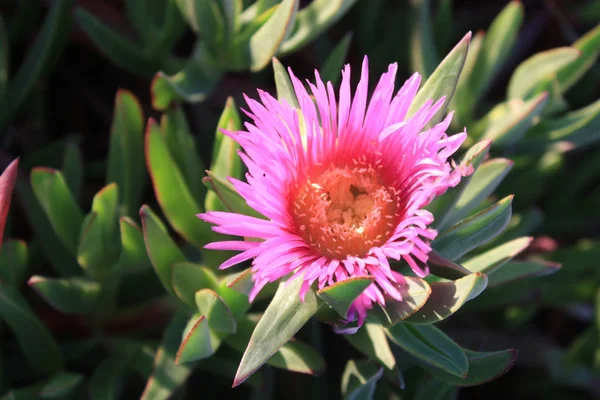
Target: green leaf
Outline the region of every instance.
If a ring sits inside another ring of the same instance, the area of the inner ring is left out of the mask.
[[[66,278],[62,279],[48,278],[37,275],[33,275],[29,280],[27,284],[31,287],[49,304],[54,308],[64,313],[71,314],[78,314],[82,315],[90,313],[95,307],[100,296],[101,290],[101,286],[96,282],[90,280],[79,278]]]
[[[411,57],[411,69],[418,72],[422,75],[423,79],[427,79],[433,72],[440,62],[439,59],[434,36],[429,0],[413,0],[412,21],[412,28],[410,37]]]
[[[429,254],[428,265],[429,265],[431,274],[441,278],[450,279],[456,279],[461,278],[471,273],[471,271],[463,266],[452,261],[444,257],[436,251],[432,250]]]
[[[63,368],[63,362],[59,347],[46,327],[35,315],[30,309],[25,301],[15,288],[10,287],[0,284],[0,320],[3,320],[14,333],[19,344],[31,368],[47,375],[51,375]]]
[[[218,287],[217,278],[213,272],[204,266],[187,262],[179,262],[171,265],[172,273],[172,285],[174,293],[184,302],[192,307],[196,307],[196,291],[203,289],[210,289],[214,290]]]
[[[409,354],[425,364],[432,365],[441,369],[450,374],[460,377],[466,376],[469,368],[467,357],[462,349],[439,329],[431,325],[424,325],[422,326],[399,323],[387,330],[389,339]]]
[[[435,378],[429,378],[419,384],[413,400],[437,400],[452,399],[456,397],[450,395],[454,388],[450,385]]]
[[[489,279],[489,283],[490,287],[502,285],[527,278],[542,276],[554,273],[560,269],[560,264],[542,261],[513,261],[504,265],[500,268],[490,274]]]
[[[230,275],[226,278],[228,282],[227,285],[230,288],[248,297],[255,283],[252,280],[252,270],[253,269],[249,268],[237,274]],[[228,279],[231,277],[231,280]]]
[[[129,217],[120,217],[120,227],[121,249],[120,257],[114,269],[123,273],[130,272],[134,272],[146,270],[151,264],[145,247],[144,238],[141,228]]]
[[[200,360],[210,357],[217,351],[221,343],[221,338],[209,329],[207,318],[203,315],[198,314],[194,314],[188,322],[183,332],[183,338],[175,359],[176,364],[182,364]]]
[[[183,17],[191,28],[196,33],[205,41],[206,41],[211,49],[217,50],[217,46],[223,46],[225,35],[225,22],[224,17],[220,9],[218,2],[214,1],[200,0],[175,0]]]
[[[28,257],[27,245],[26,242],[19,240],[7,240],[2,246],[0,253],[0,282],[16,288],[22,283],[27,273]]]
[[[467,357],[469,364],[468,373],[463,379],[450,374],[440,369],[426,365],[423,366],[430,374],[439,379],[452,385],[461,387],[478,385],[486,383],[496,379],[508,372],[513,366],[516,361],[518,353],[517,349],[511,349],[492,352],[479,352],[463,349]]]
[[[49,11],[33,45],[16,73],[12,79],[5,99],[10,99],[0,111],[0,125],[15,112],[26,100],[32,92],[41,76],[47,71],[51,62],[60,54],[62,46],[66,43],[71,26],[71,8],[74,0],[57,0]]]
[[[484,274],[478,272],[459,279],[455,281],[437,282],[430,283],[431,293],[425,305],[405,320],[412,324],[429,324],[438,322],[447,318],[456,312],[462,307],[464,303],[476,297],[486,288],[488,281],[488,277]]]
[[[299,108],[298,100],[292,83],[289,75],[285,68],[277,58],[273,57],[272,62],[274,73],[274,78],[276,87],[277,97],[279,101],[285,100],[291,107]]]
[[[533,239],[532,237],[522,237],[505,243],[476,256],[470,258],[462,263],[465,268],[473,272],[481,272],[487,274],[491,273],[505,264],[526,249],[531,243]]]
[[[453,118],[453,122],[459,126],[471,125],[473,121],[477,103],[476,98],[472,95],[472,91],[470,87],[470,81],[471,77],[474,72],[474,68],[480,53],[485,36],[484,31],[478,31],[472,39],[469,45],[468,53],[465,61],[464,66],[457,84],[456,92],[452,99],[450,108],[456,110],[456,114]],[[470,144],[471,140],[468,136],[465,144]]]
[[[436,197],[433,201],[427,208],[434,214],[435,218],[432,226],[439,230],[446,226],[450,212],[472,179],[473,174],[462,178],[460,182],[457,186],[448,189],[444,195]],[[492,143],[489,141],[481,141],[470,147],[461,160],[460,165],[471,166],[475,172],[488,154]]]
[[[436,48],[440,50],[446,50],[451,44],[452,37],[453,11],[453,0],[441,0],[437,2],[436,12],[434,18],[434,23],[433,25]]]
[[[70,141],[65,149],[62,168],[65,181],[70,191],[77,200],[80,196],[84,167],[81,153],[78,146]]]
[[[597,59],[600,52],[600,25],[598,25],[575,42],[570,46],[580,51],[581,51],[581,56],[575,60],[558,70],[556,77],[560,84],[561,91],[564,92],[579,80],[589,68],[593,66]]]
[[[298,12],[295,19],[292,16],[293,28],[289,36],[285,40],[281,46],[279,53],[283,56],[293,53],[297,51],[308,43],[316,38],[337,21],[356,3],[356,0],[314,0],[304,8]]]
[[[80,383],[84,380],[84,376],[78,373],[60,372],[49,380],[43,387],[39,394],[42,399],[59,399],[68,398]]]
[[[226,180],[213,175],[210,171],[207,171],[208,177],[203,178],[204,184],[212,190],[220,200],[226,209],[228,211],[264,219],[265,217],[248,205],[246,201],[233,187],[231,183]]]
[[[365,361],[358,361],[350,360],[347,363],[342,376],[341,390],[344,398],[344,400],[353,400],[372,399],[375,392],[377,381],[383,376],[383,369]]]
[[[346,60],[348,52],[352,39],[352,32],[347,32],[324,61],[320,69],[320,77],[325,82],[331,81],[333,85],[337,85],[341,76],[341,71]]]
[[[95,279],[100,280],[106,277],[112,266],[119,259],[121,248],[121,241],[119,235],[118,188],[115,183],[106,186],[95,195],[92,205],[92,211],[86,218],[81,230],[77,258],[78,262],[87,273]]]
[[[227,333],[234,334],[237,329],[237,323],[231,312],[221,297],[211,289],[201,289],[195,293],[195,301],[199,312],[207,318],[209,328],[220,333]]]
[[[250,309],[251,305],[249,302],[248,296],[230,288],[226,278],[223,278],[216,289],[217,294],[221,297],[231,311],[236,320],[243,318],[248,310]]]
[[[185,262],[186,258],[166,231],[162,223],[154,213],[148,206],[144,205],[140,211],[140,215],[142,222],[145,243],[149,258],[160,280],[167,292],[173,294],[171,265],[181,262]]]
[[[79,240],[79,227],[81,227],[83,222],[83,214],[68,188],[62,175],[59,171],[48,168],[44,168],[39,167],[33,169],[31,173],[31,182],[34,193],[50,222],[54,230],[64,245],[73,255],[77,253],[77,249]]]
[[[398,301],[388,296],[385,297],[386,303],[384,307],[378,303],[370,313],[369,319],[374,319],[385,326],[392,326],[416,313],[420,308],[424,306],[431,293],[431,289],[428,283],[422,279],[405,276],[406,285],[399,285],[398,288],[402,297],[402,301]]]
[[[430,125],[437,124],[446,113],[447,106],[451,101],[466,58],[472,33],[468,32],[463,38],[442,61],[418,92],[409,109],[407,117],[414,115],[427,101],[432,100],[436,101],[444,96],[446,97],[444,105],[429,122]]]
[[[468,84],[471,90],[471,95],[476,100],[485,92],[491,80],[505,63],[514,48],[519,30],[524,18],[524,8],[521,2],[517,0],[511,1],[493,21],[484,39],[472,73],[469,78]]]
[[[259,368],[300,329],[321,306],[316,295],[312,290],[308,290],[302,302],[299,295],[303,281],[302,277],[297,277],[291,281],[287,280],[281,283],[275,295],[255,329],[244,353],[234,380],[234,386],[238,386],[254,372]]]
[[[372,277],[359,277],[355,278],[350,278],[344,281],[338,282],[318,291],[317,295],[330,306],[338,312],[343,318],[347,318],[347,314],[350,307],[356,298],[373,282],[374,278]]]
[[[140,103],[133,93],[126,90],[120,89],[116,95],[110,134],[110,140],[107,167],[106,183],[116,183],[119,191],[119,197],[122,208],[122,214],[132,217],[140,205],[146,179],[144,160],[144,114]]]
[[[480,212],[475,214],[446,230],[441,232],[439,236],[433,241],[433,248],[450,260],[455,260],[472,250],[492,239],[502,232],[507,225],[511,216],[512,202],[513,196],[511,195],[501,200]]]
[[[388,370],[393,370],[396,366],[396,360],[390,348],[384,329],[381,325],[372,323],[365,323],[354,335],[344,335],[344,338],[353,346],[362,353],[374,361],[376,361],[382,365]]]
[[[250,70],[254,72],[261,70],[265,68],[281,47],[287,35],[290,31],[293,25],[298,7],[298,0],[283,0],[277,7],[275,12],[257,32],[253,34],[249,41],[247,51],[248,51]],[[289,37],[288,42],[293,38]]]
[[[184,313],[179,312],[173,318],[165,330],[161,343],[156,353],[153,372],[147,383],[140,400],[167,400],[179,386],[183,385],[191,372],[191,366],[179,365],[175,362],[175,358],[182,339],[181,333],[185,328],[187,323],[187,319]]]
[[[4,400],[26,400],[37,399],[39,394],[40,389],[43,387],[43,383],[37,383],[32,385],[25,387],[17,389],[12,389],[5,394],[1,399]]]
[[[507,95],[509,99],[514,99],[518,98],[525,99],[529,98],[534,93],[535,89],[545,81],[555,75],[558,71],[572,62],[582,55],[580,50],[568,47],[563,47],[541,52],[534,55],[521,63],[516,69],[509,82]]]
[[[122,387],[123,380],[128,366],[132,359],[134,354],[134,349],[123,345],[118,352],[115,352],[101,362],[91,376],[89,384],[89,392],[91,400],[111,400],[119,397]]]

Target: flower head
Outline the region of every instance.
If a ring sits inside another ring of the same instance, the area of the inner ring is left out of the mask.
[[[265,285],[291,273],[303,282],[301,297],[316,282],[319,289],[352,277],[373,276],[374,282],[352,304],[348,318],[361,324],[374,302],[385,303],[387,297],[401,301],[399,286],[405,283],[403,276],[391,268],[388,259],[404,260],[419,278],[429,273],[427,263],[430,244],[438,232],[428,228],[434,216],[424,208],[434,198],[459,182],[466,169],[456,167],[448,160],[466,138],[466,131],[449,137],[446,132],[452,117],[451,113],[439,124],[427,128],[430,119],[441,109],[444,99],[429,101],[410,117],[406,116],[420,85],[420,76],[415,73],[393,96],[397,65],[393,63],[381,77],[370,100],[367,100],[368,82],[368,62],[365,56],[360,81],[352,98],[350,87],[350,66],[344,66],[338,99],[330,82],[324,84],[316,71],[316,84],[308,83],[314,100],[290,69],[290,74],[299,105],[299,110],[259,90],[260,101],[245,97],[249,108],[247,113],[253,122],[245,124],[246,131],[224,132],[240,144],[244,151],[239,154],[248,169],[247,182],[231,179],[232,184],[249,205],[266,218],[262,219],[228,212],[206,212],[198,217],[214,225],[215,232],[260,240],[218,242],[207,245],[209,249],[242,251],[220,266],[226,268],[251,259],[254,286],[250,296],[251,301]]]

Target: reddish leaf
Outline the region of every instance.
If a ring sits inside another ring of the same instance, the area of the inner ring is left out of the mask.
[[[0,177],[0,246],[1,248],[4,230],[12,196],[15,181],[17,176],[19,159],[17,158],[7,167]]]

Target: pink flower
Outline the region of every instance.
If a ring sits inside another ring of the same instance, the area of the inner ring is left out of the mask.
[[[381,77],[370,100],[367,100],[368,80],[368,61],[365,56],[360,82],[352,99],[350,89],[350,66],[344,66],[338,102],[331,83],[324,84],[316,71],[316,84],[308,83],[314,100],[290,70],[291,77],[300,108],[296,109],[284,101],[279,101],[264,91],[259,91],[260,102],[246,97],[253,123],[245,123],[246,131],[224,132],[240,144],[244,151],[239,154],[248,169],[247,182],[230,179],[235,188],[251,207],[267,218],[263,219],[227,212],[208,212],[197,216],[214,225],[213,230],[225,234],[261,240],[216,242],[206,245],[208,249],[242,251],[219,267],[223,269],[251,259],[254,285],[250,298],[251,302],[264,286],[289,274],[304,281],[300,294],[302,298],[315,281],[319,289],[352,277],[373,276],[375,281],[353,303],[348,316],[349,321],[357,320],[360,326],[374,302],[385,304],[386,297],[401,301],[399,286],[405,283],[403,276],[391,268],[388,259],[404,260],[419,278],[430,273],[427,265],[430,243],[438,232],[428,228],[434,216],[424,208],[433,199],[458,183],[466,168],[455,168],[449,159],[466,139],[466,131],[449,137],[446,132],[453,114],[431,128],[425,127],[443,104],[445,98],[428,102],[410,118],[406,116],[420,83],[420,75],[414,74],[393,97],[397,65],[392,63]]]

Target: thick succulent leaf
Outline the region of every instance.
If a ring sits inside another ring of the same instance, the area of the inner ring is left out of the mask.
[[[219,6],[218,2],[214,1],[200,0],[175,0],[181,13],[188,24],[192,29],[196,33],[205,41],[206,41],[211,49],[216,49],[217,46],[224,45],[225,31],[226,28],[224,16]]]
[[[0,248],[1,246],[7,217],[11,202],[15,181],[17,177],[19,160],[17,159],[10,163],[0,176]]]
[[[412,2],[413,6],[412,14],[412,28],[410,37],[411,59],[411,69],[418,72],[422,75],[423,79],[427,79],[433,72],[440,62],[434,36],[433,22],[431,17],[430,4],[430,0],[416,0]]]
[[[76,254],[79,240],[79,227],[81,227],[83,222],[83,214],[69,190],[63,177],[60,171],[47,168],[34,168],[31,174],[31,184],[35,195],[41,205],[53,228],[65,247],[70,250],[72,254]]]
[[[342,17],[356,2],[356,0],[314,0],[304,8],[297,13],[291,34],[284,41],[279,51],[280,55],[287,55],[295,52],[308,43],[320,35],[330,26]]]
[[[436,46],[437,49],[444,50],[451,45],[452,35],[453,31],[452,27],[453,23],[453,0],[439,0],[437,3],[433,26]]]
[[[289,75],[285,68],[277,58],[273,57],[272,62],[274,73],[274,77],[276,88],[277,97],[279,101],[285,100],[288,104],[296,108],[299,108],[298,100],[292,83]]]
[[[486,161],[482,164],[473,175],[452,209],[449,213],[447,220],[447,225],[454,225],[467,216],[474,210],[483,203],[486,198],[492,194],[513,167],[513,161],[502,158],[497,158]]]
[[[355,278],[352,278],[336,283],[318,291],[317,294],[321,299],[335,310],[344,318],[346,318],[350,307],[356,298],[373,282],[374,278],[372,277],[359,277]]]
[[[406,285],[399,285],[398,288],[402,296],[402,300],[398,301],[387,296],[385,306],[378,304],[370,311],[368,319],[377,321],[385,326],[392,326],[416,313],[419,309],[425,305],[431,293],[431,288],[427,282],[421,279],[405,276]]]
[[[6,102],[0,113],[0,125],[15,112],[27,99],[34,89],[39,79],[48,69],[50,64],[61,51],[61,47],[66,43],[71,26],[71,8],[74,0],[57,0],[51,7],[32,47],[11,81],[6,96],[10,101]]]
[[[484,39],[478,56],[468,83],[471,90],[471,95],[476,99],[485,92],[491,80],[503,65],[511,53],[515,45],[517,36],[524,17],[524,8],[521,2],[517,0],[511,1],[493,21]]]
[[[186,262],[179,262],[171,265],[172,272],[172,276],[171,280],[174,293],[184,302],[192,307],[196,307],[196,292],[202,289],[210,289],[214,290],[218,287],[217,278],[213,272],[204,266],[197,264]]]
[[[493,248],[476,256],[470,258],[462,262],[463,266],[470,271],[475,272],[481,272],[487,274],[491,273],[505,264],[522,252],[529,246],[533,239],[532,237],[520,237],[522,238],[515,239]]]
[[[194,314],[189,320],[183,332],[182,340],[175,359],[176,364],[182,364],[200,360],[210,357],[217,351],[221,343],[221,338],[209,329],[207,318],[203,315],[198,314]]]
[[[355,400],[372,399],[376,389],[376,384],[383,374],[383,368],[378,368],[373,364],[366,361],[359,361],[351,360],[347,362],[344,372],[342,376],[341,389],[344,400]]]
[[[480,53],[485,34],[483,31],[478,31],[472,38],[462,72],[458,82],[455,94],[452,99],[450,109],[457,110],[453,120],[460,126],[470,126],[474,118],[474,112],[477,99],[473,95],[469,84],[471,76],[474,72],[474,68]],[[468,145],[470,141],[468,137],[466,141]]]
[[[376,361],[388,370],[393,370],[396,366],[396,360],[390,348],[384,328],[381,325],[372,323],[365,323],[354,335],[344,335],[344,338],[358,350],[372,360]]]
[[[214,291],[218,292],[217,293],[223,300],[234,316],[236,320],[243,318],[251,306],[247,295],[241,293],[236,290],[229,287],[229,283],[224,277]]]
[[[120,224],[121,252],[118,262],[114,267],[115,271],[128,272],[132,272],[143,271],[151,267],[151,263],[144,242],[144,237],[141,229],[133,220],[128,217],[120,217]]]
[[[73,195],[75,199],[79,199],[84,172],[84,166],[81,152],[78,145],[70,141],[66,146],[63,157],[62,169],[64,178],[70,191]]]
[[[412,324],[430,324],[438,322],[445,319],[460,309],[464,303],[478,296],[486,287],[488,282],[488,278],[485,274],[479,273],[474,273],[455,281],[439,282],[433,282],[430,284],[431,288],[431,294],[424,306],[419,309],[412,315],[405,320]]]
[[[92,205],[92,213],[86,217],[86,223],[83,224],[80,235],[77,257],[78,262],[88,274],[98,280],[102,280],[110,270],[114,263],[118,260],[121,249],[120,234],[119,230],[118,189],[116,184],[112,183],[100,190],[94,197]]]
[[[341,77],[340,71],[343,69],[343,65],[345,64],[348,52],[352,39],[352,32],[347,32],[334,48],[324,61],[319,71],[321,79],[325,82],[331,81],[333,85],[337,85]]]
[[[144,205],[140,211],[140,215],[142,222],[145,243],[149,258],[162,284],[169,293],[173,294],[171,265],[176,263],[185,262],[186,258],[169,235],[162,223],[154,213],[148,206]]]
[[[250,71],[258,71],[265,68],[282,46],[286,37],[290,31],[294,23],[296,14],[299,4],[298,0],[283,0],[278,6],[275,12],[257,32],[253,34],[249,41],[247,50],[249,58]]]
[[[544,218],[544,216],[540,210],[536,208],[534,208],[522,213],[513,214],[507,227],[502,234],[497,237],[482,248],[487,249],[493,246],[520,238],[526,235],[530,235],[535,232],[542,223]]]
[[[91,312],[96,305],[101,293],[101,286],[97,282],[80,278],[68,278],[60,279],[50,278],[34,275],[29,279],[28,284],[31,287],[49,304],[54,308],[64,313],[71,314],[78,314],[83,315]]]
[[[294,279],[283,281],[256,327],[244,353],[234,380],[234,386],[238,386],[254,372],[259,368],[282,346],[315,314],[322,304],[319,301],[317,296],[312,290],[308,290],[303,302],[299,295],[303,280],[300,276]]]
[[[596,27],[572,44],[572,47],[581,51],[581,56],[558,71],[556,77],[560,84],[560,87],[563,92],[565,91],[578,81],[587,70],[594,65],[600,53],[600,25],[597,25]]]
[[[560,269],[560,264],[542,261],[513,261],[504,265],[489,275],[489,283],[490,287],[497,286],[528,278],[547,275],[554,273]]]
[[[210,241],[214,236],[209,225],[192,216],[203,211],[202,207],[194,198],[187,185],[181,172],[173,160],[158,126],[151,118],[148,122],[146,137],[146,160],[157,199],[165,215],[175,230],[188,241],[200,248]]]
[[[144,114],[140,102],[131,92],[122,89],[117,91],[111,127],[106,179],[106,183],[116,183],[119,191],[120,204],[122,208],[121,214],[132,217],[140,205],[146,178],[144,159]]]
[[[46,327],[35,315],[30,309],[25,301],[15,288],[0,284],[0,320],[4,321],[14,333],[19,344],[31,368],[44,374],[51,375],[63,368],[63,361],[59,347]]]
[[[533,98],[525,101],[518,99],[514,99],[500,104],[495,107],[478,123],[486,126],[485,131],[482,136],[483,139],[492,140],[496,148],[513,146],[520,141],[539,115],[543,112],[548,101],[548,95],[545,91]]]
[[[160,346],[156,352],[154,364],[154,370],[146,385],[140,400],[165,400],[171,397],[176,389],[183,385],[191,372],[191,366],[179,365],[175,362],[175,358],[182,339],[181,335],[187,324],[187,319],[184,313],[179,312],[174,317],[167,327],[163,335]]]
[[[201,289],[195,293],[195,300],[199,313],[206,317],[210,329],[220,333],[227,333],[234,334],[237,329],[237,325],[236,321],[228,307],[221,297],[217,293],[210,289]]]
[[[89,385],[89,394],[91,400],[111,400],[120,397],[123,381],[128,365],[132,359],[134,354],[134,349],[122,345],[118,352],[113,353],[102,361],[95,370],[90,378]]]
[[[437,100],[444,96],[446,97],[445,105],[440,109],[430,121],[432,125],[440,121],[446,114],[446,110],[454,94],[458,80],[465,62],[471,38],[470,31],[452,50],[442,61],[418,92],[408,112],[408,117],[413,115],[429,100]]]
[[[518,353],[517,349],[511,349],[492,352],[479,352],[463,349],[467,357],[469,363],[468,374],[463,378],[457,377],[437,368],[426,365],[423,366],[430,374],[439,379],[452,385],[461,387],[478,385],[486,383],[496,379],[508,372],[512,368],[516,361]]]
[[[78,373],[60,372],[54,376],[44,385],[39,393],[40,398],[45,399],[59,399],[68,398],[82,381],[84,380],[84,376]]]
[[[246,200],[235,190],[230,182],[224,179],[218,177],[212,174],[211,171],[207,171],[208,177],[203,178],[203,183],[216,194],[227,211],[229,211],[259,218],[265,218],[263,216],[247,204]]]
[[[537,87],[553,76],[561,69],[569,64],[582,55],[580,50],[568,47],[562,47],[541,52],[536,54],[524,61],[518,66],[513,74],[509,83],[507,95],[509,99],[526,99],[532,95]]]
[[[443,228],[446,224],[450,215],[449,211],[453,208],[465,189],[469,184],[474,174],[462,178],[460,182],[457,186],[448,189],[444,195],[436,197],[427,208],[434,214],[435,219],[432,226],[439,230]],[[481,141],[469,148],[462,159],[460,165],[471,166],[475,172],[487,156],[491,145],[491,141]]]
[[[428,264],[430,268],[430,272],[437,277],[448,279],[457,279],[468,275],[472,272],[463,266],[450,260],[446,258],[436,251],[432,250],[429,254]]]
[[[433,248],[450,260],[455,260],[472,250],[492,239],[502,232],[507,225],[511,217],[512,203],[513,196],[508,196],[480,212],[464,220],[450,228],[440,233],[433,243]]]
[[[85,31],[87,35],[102,52],[107,57],[116,65],[132,73],[148,78],[152,77],[154,73],[160,69],[160,65],[146,55],[141,47],[107,26],[91,13],[83,8],[77,8],[75,11],[75,16],[80,27]]]
[[[455,376],[460,377],[466,376],[469,368],[467,357],[461,347],[453,341],[440,330],[432,325],[426,325],[422,326],[400,323],[387,330],[387,334],[391,341],[397,345],[403,350],[421,362],[437,367]]]
[[[9,240],[4,243],[0,252],[0,282],[13,287],[19,287],[23,281],[27,274],[28,254],[26,242],[19,240]]]

